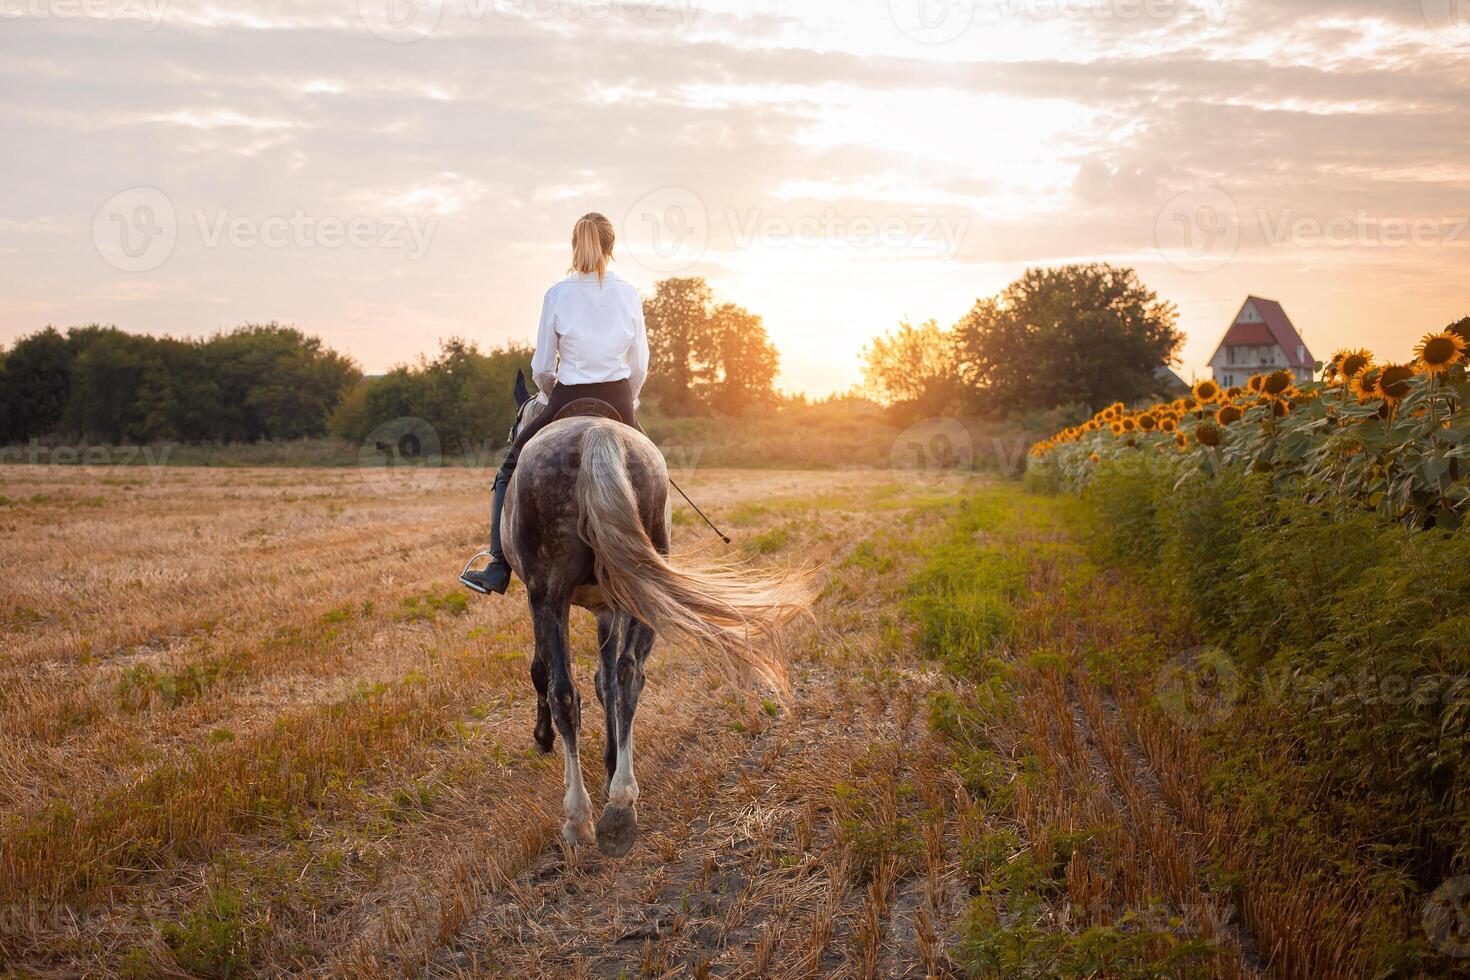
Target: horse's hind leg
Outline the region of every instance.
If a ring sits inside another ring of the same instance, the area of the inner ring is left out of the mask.
[[[531,675],[537,698],[536,720],[533,732],[535,742],[540,752],[544,754],[551,752],[554,742],[554,732],[548,700],[549,678],[549,667],[539,641],[531,664]]]
[[[605,714],[605,744],[604,759],[606,774],[604,786],[609,791],[617,764],[617,717],[616,713],[618,698],[614,689],[617,683],[618,642],[620,634],[618,627],[625,618],[605,609],[596,613],[599,654],[599,667],[595,677],[596,692]]]
[[[532,596],[532,613],[538,657],[546,663],[549,672],[548,699],[551,714],[562,740],[565,788],[563,837],[569,845],[591,840],[594,835],[590,799],[584,785],[578,754],[578,733],[580,725],[580,697],[572,679],[568,634],[568,617],[570,606],[567,597]]]
[[[644,681],[643,666],[655,638],[651,628],[629,617],[620,617],[623,623],[621,650],[616,665],[616,683],[607,685],[608,692],[616,694],[616,728],[609,727],[610,748],[614,730],[616,735],[615,763],[608,790],[608,800],[597,826],[598,846],[609,855],[622,856],[631,849],[637,833],[636,805],[639,792],[633,765],[633,722]],[[615,713],[609,709],[610,720]]]

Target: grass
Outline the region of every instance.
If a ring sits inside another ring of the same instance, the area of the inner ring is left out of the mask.
[[[7,497],[42,501],[7,515],[0,557],[17,568],[0,609],[18,625],[0,661],[0,904],[0,956],[28,973],[263,975],[289,968],[358,976],[436,960],[479,941],[484,909],[535,880],[525,868],[556,853],[562,767],[531,748],[530,630],[519,594],[503,602],[468,601],[449,584],[483,529],[484,490],[474,481],[383,486],[332,469],[166,469],[128,488],[108,486],[94,518],[59,517],[107,476],[76,467],[0,467]],[[728,828],[750,811],[744,782],[724,788],[732,753],[751,752],[741,778],[800,787],[812,810],[794,815],[822,861],[784,838],[768,838],[750,867],[798,907],[796,867],[816,873],[833,900],[825,961],[878,957],[909,928],[892,925],[893,895],[877,895],[834,821],[837,780],[877,792],[885,779],[908,783],[923,754],[901,753],[895,773],[849,769],[850,753],[905,743],[893,720],[892,678],[833,694],[853,649],[886,659],[899,652],[890,604],[897,581],[834,565],[820,621],[793,638],[798,662],[815,680],[801,709],[760,696],[734,698],[689,655],[660,646],[639,717],[639,753],[651,858],[707,815]],[[822,509],[826,523],[881,541],[897,573],[915,559],[902,542],[935,513],[899,507],[864,475],[715,473],[700,473],[685,485],[718,517],[753,502],[767,508],[736,533],[758,561],[839,560],[851,540],[804,516]],[[807,950],[718,874],[686,885],[725,904],[700,915],[725,950],[779,964]],[[600,722],[586,666],[592,625],[578,616],[572,631],[585,698],[589,784],[599,793]],[[782,730],[839,723],[841,739],[803,735],[813,752],[782,754]],[[539,953],[507,939],[483,960],[527,965]],[[714,956],[714,946],[687,946],[692,932],[648,955]],[[894,890],[916,869],[874,870]],[[678,529],[676,548],[704,540],[699,526]],[[854,815],[853,853],[861,853],[865,815]],[[725,853],[714,838],[697,845],[719,862]],[[943,956],[938,940],[908,956]],[[944,799],[938,768],[928,797]],[[906,808],[913,798],[895,788],[890,797]],[[83,917],[90,925],[81,937],[68,924]]]
[[[649,406],[639,422],[663,452],[676,476],[702,468],[820,469],[888,469],[904,457],[898,450],[907,426],[892,419],[878,406],[864,402],[839,402],[828,404],[792,404],[739,417],[667,417]],[[383,458],[375,448],[336,438],[312,438],[285,442],[173,444],[131,446],[73,445],[50,439],[29,445],[0,447],[0,463],[75,466],[90,472],[152,470],[161,467],[251,468],[255,467],[343,469],[382,465]],[[1011,471],[1042,433],[1017,424],[966,419],[977,470]],[[487,470],[497,466],[504,448],[499,431],[467,453],[446,451],[441,463],[448,467]],[[28,500],[0,498],[0,508],[28,505]]]
[[[1259,782],[1216,780],[1230,747],[1174,721],[1155,693],[1161,664],[1199,642],[1198,623],[1164,594],[1109,566],[1082,503],[986,483],[959,500],[917,495],[865,473],[700,472],[688,485],[751,562],[818,566],[815,615],[786,638],[793,692],[781,701],[719,682],[690,651],[659,643],[638,718],[641,841],[618,862],[559,849],[561,762],[531,748],[530,630],[522,600],[469,601],[449,584],[483,530],[484,490],[475,482],[380,487],[331,470],[172,470],[74,521],[60,500],[91,495],[86,470],[11,466],[0,471],[8,497],[49,501],[8,515],[0,556],[14,571],[2,611],[17,623],[0,668],[0,908],[0,956],[34,974],[246,976],[292,971],[357,976],[409,973],[774,975],[1249,976],[1264,970],[1352,974],[1375,931],[1318,847],[1279,835],[1272,855],[1241,830],[1271,811],[1295,821],[1304,811]],[[573,621],[589,787],[600,802],[601,722],[590,679],[593,627],[583,615]],[[705,541],[700,525],[677,524],[675,550]],[[1408,918],[1411,906],[1383,904],[1375,914]],[[628,943],[592,941],[617,930],[638,932]]]
[[[963,867],[975,893],[960,927],[959,957],[969,970],[985,975],[1059,977],[1233,976],[1247,971],[1236,937],[1218,930],[1207,885],[1209,862],[1190,850],[1187,830],[1152,788],[1157,777],[1136,765],[1129,753],[1109,754],[1124,744],[1124,722],[1115,710],[1087,711],[1093,680],[1087,667],[1091,654],[1109,641],[1074,602],[1098,594],[1098,573],[1066,532],[1064,501],[1027,497],[1012,487],[985,492],[963,503],[910,585],[905,607],[925,651],[965,684],[933,695],[929,705],[930,726],[952,743],[954,770],[974,808],[962,838]]]

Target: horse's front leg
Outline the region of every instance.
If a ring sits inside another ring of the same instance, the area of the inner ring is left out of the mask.
[[[624,617],[622,649],[616,664],[616,683],[608,686],[610,691],[617,692],[615,763],[608,790],[608,800],[597,826],[598,843],[603,852],[613,856],[622,856],[631,849],[637,834],[636,806],[639,793],[633,762],[633,723],[644,680],[643,666],[655,639],[651,628],[633,619]]]
[[[538,656],[546,662],[549,673],[548,698],[550,712],[561,737],[564,756],[564,781],[565,785],[563,837],[569,845],[590,842],[595,835],[591,814],[591,802],[583,781],[578,752],[578,736],[580,725],[580,698],[572,678],[568,633],[569,598],[543,596],[532,597],[532,613]]]

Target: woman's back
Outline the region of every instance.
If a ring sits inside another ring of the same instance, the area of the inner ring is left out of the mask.
[[[559,367],[544,363],[533,365],[534,381],[545,391],[554,380],[564,384],[590,384],[625,378],[636,373],[637,343],[641,340],[642,306],[636,288],[609,271],[601,282],[596,274],[574,274],[552,286],[547,293],[543,309],[542,336],[538,338],[538,353],[547,340],[560,357]]]

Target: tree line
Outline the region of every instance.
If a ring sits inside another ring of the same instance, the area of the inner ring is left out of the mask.
[[[49,436],[73,436],[107,443],[287,440],[326,434],[328,418],[361,374],[353,361],[294,328],[269,324],[245,326],[204,339],[180,339],[132,334],[100,325],[77,326],[62,333],[51,326],[21,338],[0,354],[0,442],[12,443]]]
[[[995,297],[981,298],[954,326],[945,329],[932,319],[917,326],[907,322],[871,342],[863,351],[865,388],[872,396],[891,406],[899,417],[922,417],[957,412],[1000,418],[1078,405],[1083,417],[1117,401],[1131,403],[1160,394],[1168,380],[1162,369],[1172,363],[1183,343],[1176,308],[1145,287],[1132,269],[1096,263],[1028,270]]]
[[[433,425],[446,451],[463,451],[503,441],[514,417],[513,380],[517,370],[529,370],[532,348],[514,343],[486,351],[458,337],[442,342],[437,353],[378,376],[365,376],[353,360],[293,327],[274,324],[245,326],[201,339],[154,337],[97,325],[37,331],[0,350],[0,445],[53,436],[116,444],[138,442],[247,442],[333,436],[360,442],[384,422],[403,417],[421,418]],[[732,303],[717,303],[703,279],[684,278],[661,281],[644,303],[651,353],[650,378],[644,393],[666,415],[737,414],[774,404],[778,356],[758,315]]]
[[[512,383],[516,371],[530,368],[531,348],[515,343],[486,351],[460,338],[442,342],[437,353],[378,376],[365,377],[353,360],[292,326],[248,325],[203,339],[151,337],[93,324],[61,332],[49,326],[0,350],[0,444],[54,436],[104,442],[247,442],[327,436],[362,442],[383,422],[407,416],[433,424],[445,451],[466,452],[503,441],[514,415]],[[1003,418],[1070,405],[1091,412],[1116,401],[1134,402],[1160,393],[1160,370],[1173,360],[1183,342],[1175,308],[1143,285],[1132,269],[1092,264],[1030,270],[994,297],[980,299],[953,327],[905,323],[863,349],[865,392],[902,419],[948,414]],[[703,278],[663,279],[643,302],[652,362],[643,398],[664,415],[737,415],[774,406],[779,357],[758,315],[732,302],[719,302]]]

